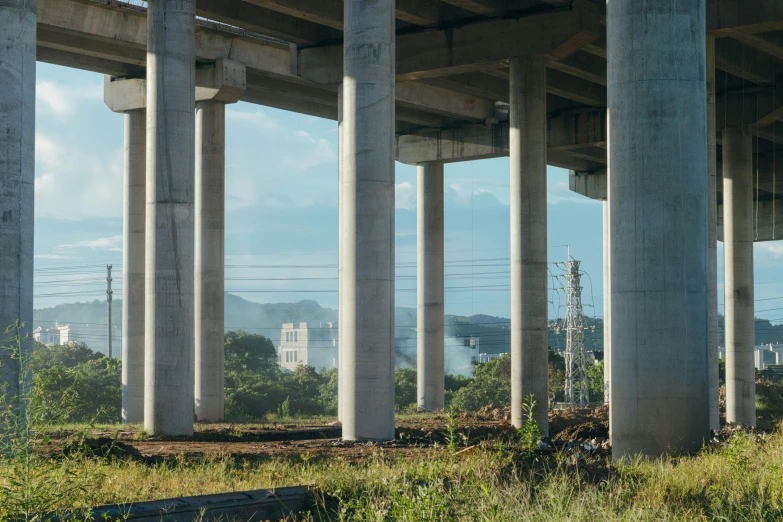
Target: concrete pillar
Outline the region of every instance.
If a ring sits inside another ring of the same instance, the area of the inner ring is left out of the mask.
[[[18,321],[23,324],[22,337],[29,339],[21,346],[28,354],[32,347],[33,309],[33,247],[35,131],[36,57],[36,3],[24,0],[6,0],[0,3],[0,344],[13,343],[14,331],[8,339],[3,332]],[[14,397],[20,389],[14,363],[9,353],[3,351],[0,355],[0,394],[7,392]]]
[[[194,202],[195,0],[157,0],[148,5],[147,64],[147,183],[145,345],[145,430],[157,435],[191,436],[193,432],[194,410],[194,207]]]
[[[123,223],[122,358],[122,422],[127,423],[142,423],[144,418],[145,298],[145,233],[146,211],[146,110],[127,111],[124,116],[125,124],[124,207]]]
[[[611,278],[610,265],[611,261],[610,256],[610,205],[608,200],[603,201],[603,300],[604,304],[603,309],[603,334],[604,356],[604,403],[609,405],[610,392],[611,342]]]
[[[195,219],[195,382],[194,392],[196,420],[216,422],[224,419],[224,244],[225,222],[225,104],[214,101],[201,101],[196,104],[196,144]]]
[[[719,354],[717,268],[717,157],[716,136],[716,91],[715,68],[715,36],[708,33],[706,41],[707,113],[707,194],[708,216],[708,337],[709,389],[709,422],[710,428],[716,431],[720,429],[719,398]]]
[[[444,327],[444,165],[439,162],[429,162],[418,165],[417,174],[418,207],[417,218],[417,403],[419,411],[435,411],[445,408]]]
[[[753,251],[753,158],[752,135],[743,135],[738,128],[725,128],[723,132],[722,150],[723,156],[724,252],[724,285],[726,357],[726,422],[753,426],[756,422],[755,395],[755,370],[754,357],[755,341],[754,318]]]
[[[610,419],[614,458],[636,454],[658,455],[698,450],[709,436],[707,336],[708,277],[705,37],[705,0],[654,1],[648,2],[607,2],[609,166],[611,305],[611,358]]]
[[[547,154],[546,83],[546,68],[544,59],[539,57],[516,57],[510,61],[510,204],[511,254],[511,395],[512,421],[515,427],[522,427],[522,403],[531,393],[536,401],[535,418],[544,433],[548,435],[548,367],[547,218],[546,170]]]
[[[342,355],[343,343],[343,322],[342,315],[344,307],[343,304],[343,283],[344,279],[343,270],[343,215],[344,199],[342,194],[343,190],[342,160],[343,140],[343,89],[341,84],[338,87],[338,420],[342,422],[342,402],[345,394],[343,388],[343,377],[345,373],[343,364],[344,360]]]
[[[343,344],[342,353],[344,364],[343,436],[347,440],[390,440],[394,438],[394,195],[394,134],[395,112],[394,77],[394,43],[395,13],[393,0],[346,0],[344,20],[343,145],[341,159],[343,182]]]

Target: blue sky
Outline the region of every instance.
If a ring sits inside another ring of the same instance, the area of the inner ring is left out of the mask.
[[[227,144],[226,289],[254,302],[284,302],[313,298],[325,306],[336,307],[337,221],[337,122],[241,103],[227,109]],[[123,159],[123,120],[104,105],[102,75],[38,63],[35,240],[36,270],[35,307],[105,298],[105,264],[115,265],[114,294],[121,295]],[[446,165],[446,313],[509,315],[508,262],[509,254],[508,158]],[[565,261],[567,244],[590,277],[584,279],[583,301],[588,315],[602,316],[602,204],[569,192],[567,171],[550,167],[548,174],[549,261]],[[397,305],[415,307],[416,211],[416,168],[398,163],[396,169]],[[783,285],[780,269],[783,244],[776,242],[755,245],[756,316],[783,320]],[[564,315],[552,305],[550,319]],[[722,278],[722,249],[719,243],[719,271]],[[560,272],[556,265],[550,265],[554,275]]]

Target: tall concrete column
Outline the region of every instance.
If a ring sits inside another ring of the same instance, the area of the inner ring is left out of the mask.
[[[716,431],[720,429],[719,397],[719,354],[717,268],[717,158],[716,133],[716,91],[715,68],[715,36],[708,33],[706,41],[707,113],[707,194],[708,216],[708,331],[709,395],[709,408],[710,428]]]
[[[608,199],[603,202],[603,300],[604,304],[603,309],[603,335],[604,357],[604,404],[610,404],[610,394],[611,356],[611,276],[610,265],[611,261],[610,254],[610,205]]]
[[[196,420],[216,422],[224,419],[224,251],[225,215],[225,105],[239,101],[246,88],[246,69],[243,63],[218,58],[215,63],[201,66],[196,72],[196,169],[195,192],[195,273],[194,305],[195,371],[194,394]]]
[[[394,439],[394,210],[394,135],[395,113],[394,73],[395,65],[394,35],[395,21],[394,0],[346,0],[344,16],[343,147],[341,152],[343,183],[343,326],[344,392],[342,422],[344,439],[389,440]]]
[[[125,145],[123,243],[122,359],[122,422],[127,423],[140,423],[144,418],[145,298],[145,234],[146,212],[146,111],[142,109],[125,112]]]
[[[343,302],[343,283],[344,279],[343,270],[343,215],[344,199],[342,194],[343,190],[342,158],[343,142],[343,89],[341,84],[338,87],[338,420],[342,422],[342,402],[345,394],[343,389],[344,363],[344,359],[342,355],[343,343],[343,323],[342,314],[344,309]]]
[[[536,402],[535,418],[544,433],[548,435],[548,367],[547,222],[546,167],[547,163],[546,68],[544,60],[539,57],[516,57],[510,61],[510,199],[511,263],[511,411],[513,426],[522,427],[522,403],[531,394]]]
[[[755,393],[755,368],[754,357],[755,341],[754,318],[753,251],[753,158],[752,135],[744,135],[738,128],[725,128],[723,132],[722,150],[723,154],[724,264],[725,339],[726,343],[726,422],[753,426],[756,422]]]
[[[614,458],[641,453],[649,455],[698,450],[709,436],[707,334],[708,328],[707,195],[705,0],[653,1],[641,2],[607,2],[607,17],[610,201],[611,338],[610,417]]]
[[[196,144],[195,219],[195,412],[197,421],[219,421],[224,419],[224,245],[225,223],[225,104],[214,101],[201,101],[196,104]]]
[[[6,0],[0,3],[0,345],[12,344],[15,331],[8,339],[3,332],[18,321],[23,324],[22,337],[27,338],[22,347],[28,353],[32,347],[33,307],[33,272],[35,123],[36,67],[36,2],[27,0]],[[0,394],[7,392],[13,397],[20,391],[15,362],[6,350],[0,353]]]
[[[147,64],[147,185],[145,343],[145,429],[157,435],[192,436],[194,412],[194,207],[194,171],[195,39],[195,0],[156,0],[148,5]]]
[[[445,404],[444,331],[444,166],[441,162],[429,162],[418,165],[417,172],[418,209],[417,216],[417,405],[419,411],[434,411],[443,409]]]

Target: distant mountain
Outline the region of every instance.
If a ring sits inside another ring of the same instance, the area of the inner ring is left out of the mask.
[[[338,324],[336,309],[322,307],[315,300],[305,300],[294,303],[255,303],[229,293],[225,294],[225,326],[227,331],[240,329],[266,336],[275,343],[280,343],[281,324],[305,322],[316,327],[328,322]],[[510,319],[482,314],[470,316],[445,315],[445,334],[447,338],[479,337],[480,351],[484,353],[504,353],[510,350]],[[99,327],[106,327],[106,302],[96,300],[91,302],[63,304],[53,307],[34,310],[34,326],[48,327],[57,324],[87,324]],[[395,314],[396,340],[399,364],[411,364],[415,363],[417,314],[415,308],[398,307]],[[588,350],[602,350],[602,320],[586,317],[586,346]],[[121,318],[122,300],[114,300],[112,308],[112,323],[114,327],[113,344],[119,349],[121,337]],[[549,344],[555,348],[563,349],[565,345],[565,332],[550,327]],[[105,346],[105,340],[91,339],[86,344],[100,345],[102,351]],[[461,343],[447,340],[447,350]],[[562,320],[556,320],[551,322],[562,327]]]

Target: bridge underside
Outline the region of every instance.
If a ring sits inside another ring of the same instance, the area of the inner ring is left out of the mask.
[[[717,422],[717,321],[715,242],[721,217],[727,256],[727,400],[729,421],[753,423],[752,326],[752,206],[769,211],[757,218],[758,239],[776,239],[783,184],[778,182],[783,111],[783,3],[778,0],[690,0],[636,3],[593,0],[157,0],[150,4],[117,0],[37,0],[37,16],[25,1],[0,5],[0,17],[16,9],[24,13],[21,35],[37,30],[34,52],[0,45],[0,63],[19,61],[23,72],[35,60],[107,74],[107,106],[126,114],[126,192],[133,201],[126,207],[125,268],[145,290],[132,314],[147,330],[135,342],[135,382],[144,382],[144,423],[157,434],[192,434],[193,378],[191,332],[195,332],[195,411],[201,420],[222,416],[222,303],[222,258],[225,104],[239,100],[339,121],[340,132],[340,405],[345,437],[384,440],[393,436],[394,269],[394,160],[419,165],[419,322],[440,324],[419,330],[419,407],[442,408],[443,334],[443,163],[510,156],[512,421],[520,426],[522,399],[530,394],[540,399],[533,414],[547,431],[546,335],[547,322],[546,229],[546,164],[571,170],[572,190],[612,203],[605,205],[606,350],[617,335],[618,350],[606,354],[615,455],[696,449],[707,436],[707,365],[709,369],[710,427]],[[0,255],[19,247],[0,268],[0,277],[18,292],[0,298],[0,321],[32,314],[32,280],[23,268],[32,256],[32,233],[23,223],[0,238]],[[9,143],[29,156],[34,117],[4,118],[20,104],[30,113],[30,74],[0,93],[0,122],[10,120],[20,131]],[[24,160],[9,175],[32,179],[31,162]],[[11,204],[31,195],[15,185]],[[118,97],[110,92],[127,88],[138,96]],[[146,194],[146,248],[144,182],[156,184]],[[618,176],[607,178],[609,157]],[[14,35],[0,24],[0,40]],[[644,344],[655,338],[655,351]]]

